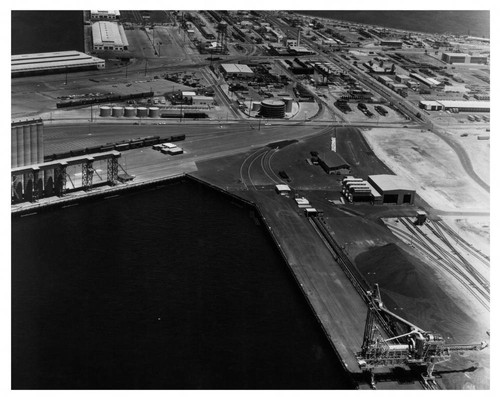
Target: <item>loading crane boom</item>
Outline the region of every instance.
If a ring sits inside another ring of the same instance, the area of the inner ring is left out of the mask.
[[[375,389],[375,382],[373,370],[377,368],[390,368],[415,365],[427,366],[427,372],[422,375],[424,382],[434,381],[433,371],[436,364],[450,360],[452,352],[481,351],[489,345],[485,342],[470,344],[446,344],[444,338],[438,334],[425,331],[387,309],[382,302],[378,285],[375,283],[375,291],[370,291],[371,300],[365,326],[363,343],[360,352],[356,353],[356,358],[361,369],[369,372],[371,377],[371,385]],[[392,321],[396,320],[407,328],[408,332],[385,339],[376,321],[380,319],[380,314],[391,317]]]

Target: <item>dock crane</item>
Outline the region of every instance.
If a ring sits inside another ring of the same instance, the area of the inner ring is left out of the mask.
[[[427,386],[429,381],[434,383],[433,371],[436,364],[450,360],[452,352],[481,351],[489,345],[485,342],[474,344],[446,344],[444,339],[441,335],[424,330],[388,310],[382,302],[378,285],[375,283],[375,291],[369,291],[368,295],[370,299],[361,351],[355,354],[360,369],[370,373],[372,388],[375,388],[375,379],[373,370],[377,368],[391,368],[403,366],[427,366],[427,372],[422,374],[423,381]],[[382,331],[377,325],[375,319],[380,322],[382,318],[388,318],[388,323],[398,322],[406,328],[407,332],[397,336],[389,335],[387,331],[394,328],[381,323]]]

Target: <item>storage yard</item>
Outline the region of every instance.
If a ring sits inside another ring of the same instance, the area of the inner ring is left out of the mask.
[[[121,189],[184,175],[255,204],[263,216],[270,233],[335,350],[360,388],[403,389],[489,389],[489,353],[480,342],[489,340],[490,220],[489,43],[470,38],[407,32],[302,16],[282,11],[102,11],[85,14],[89,23],[113,27],[116,48],[103,48],[95,40],[92,56],[105,60],[105,68],[32,77],[28,75],[12,80],[12,119],[43,119],[43,150],[36,151],[68,179],[65,190],[60,183],[59,196],[30,196],[31,185],[20,182],[38,178],[38,169],[17,176],[13,213],[34,214],[45,206],[77,201],[87,194],[122,194]],[[430,345],[442,362],[423,375],[430,358],[413,352],[401,335],[414,336],[416,327],[430,339],[432,330],[443,337]],[[371,321],[376,322],[395,355],[390,357],[370,350],[377,343]],[[92,168],[93,154],[112,151],[116,165],[98,163]],[[21,158],[29,143],[16,138],[15,158]],[[458,352],[450,357],[442,347],[448,344]],[[409,357],[417,363],[416,370],[408,370]],[[78,162],[66,168],[66,160],[77,157]],[[400,360],[394,371],[390,360]]]

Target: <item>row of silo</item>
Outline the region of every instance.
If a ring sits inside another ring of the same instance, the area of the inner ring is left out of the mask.
[[[39,120],[34,121],[14,122],[11,127],[11,167],[18,167],[32,164],[41,163],[44,161],[43,143],[43,123]]]
[[[149,107],[151,108],[143,107],[130,107],[112,106],[114,107],[106,106],[101,106],[99,116],[102,117],[138,117],[142,118],[145,117],[156,118],[160,117],[160,109],[157,107]]]

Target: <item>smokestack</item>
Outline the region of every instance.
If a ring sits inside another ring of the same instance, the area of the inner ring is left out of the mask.
[[[299,28],[298,35],[297,46],[300,46],[300,36],[301,32]]]

